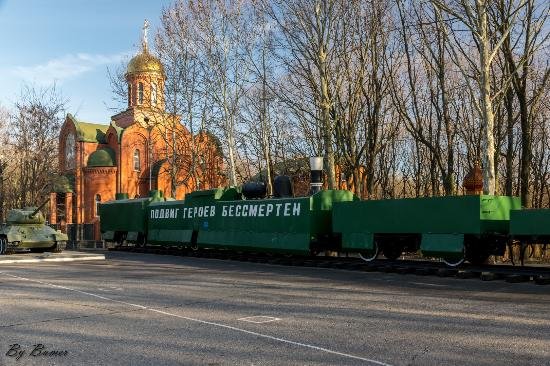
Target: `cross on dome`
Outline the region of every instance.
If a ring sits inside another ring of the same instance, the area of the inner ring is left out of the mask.
[[[148,49],[148,33],[149,23],[147,19],[145,19],[144,22],[143,29],[142,27],[143,32],[142,43],[143,51],[147,51]]]

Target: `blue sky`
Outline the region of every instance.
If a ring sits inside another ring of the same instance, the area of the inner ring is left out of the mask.
[[[149,43],[153,44],[153,36],[159,23],[162,8],[170,5],[172,1],[165,0],[0,0],[0,85],[0,105],[9,109],[19,97],[23,85],[47,86],[56,83],[64,98],[68,99],[67,111],[86,121],[107,124],[114,113],[109,107],[116,107],[110,87],[107,72],[107,67],[114,69],[133,56],[140,49],[141,30],[145,18],[150,22]]]

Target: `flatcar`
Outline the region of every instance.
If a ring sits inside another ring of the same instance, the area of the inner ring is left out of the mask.
[[[334,231],[342,236],[342,251],[357,252],[367,261],[375,259],[381,251],[387,259],[395,259],[405,252],[415,253],[419,250],[423,256],[440,258],[449,266],[457,266],[466,260],[475,264],[484,263],[490,255],[503,255],[508,242],[510,211],[521,208],[520,199],[515,197],[480,195],[454,196],[359,201],[334,204],[333,217]]]
[[[542,245],[544,248],[550,244],[550,209],[525,209],[521,210],[511,210],[510,227],[510,237],[511,241],[520,243],[520,262],[523,264],[526,248],[531,245],[538,244]]]

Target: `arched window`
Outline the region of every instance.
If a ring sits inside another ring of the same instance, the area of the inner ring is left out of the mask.
[[[141,169],[140,156],[140,152],[137,148],[134,152],[133,157],[133,166],[135,171],[140,171]]]
[[[153,82],[151,85],[151,104],[152,106],[156,106],[157,102],[157,84]]]
[[[129,82],[128,87],[128,105],[131,106],[132,104],[132,86]]]
[[[73,133],[69,133],[66,137],[65,142],[65,155],[66,169],[74,169],[75,167],[75,137]]]
[[[99,205],[101,202],[101,196],[100,194],[96,194],[95,197],[95,215],[96,217],[99,216],[99,210],[98,212]]]
[[[138,84],[138,104],[142,104],[143,103],[144,93],[144,89],[143,84],[144,83],[140,82]]]

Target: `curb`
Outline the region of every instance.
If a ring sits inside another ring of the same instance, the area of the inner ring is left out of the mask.
[[[0,260],[0,265],[5,264],[30,263],[53,262],[65,262],[82,261],[101,260],[105,260],[105,255],[94,255],[92,256],[73,257],[45,258],[21,259],[14,259]]]

